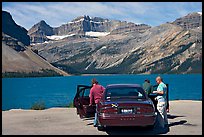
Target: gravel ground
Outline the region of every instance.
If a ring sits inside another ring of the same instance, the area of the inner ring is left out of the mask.
[[[15,109],[7,111],[2,111],[2,134],[5,135],[15,134],[15,135],[19,134],[23,135],[28,134],[33,134],[37,135],[41,134],[46,135],[44,134],[55,135],[59,134],[62,135],[77,135],[75,134],[85,135],[89,134],[96,135],[114,135],[131,134],[135,135],[139,134],[150,135],[162,134],[167,135],[191,135],[189,134],[198,135],[202,135],[202,101],[179,100],[177,101],[170,101],[170,113],[168,113],[169,128],[165,130],[161,130],[157,124],[153,130],[148,129],[139,127],[111,127],[104,131],[98,131],[97,128],[93,127],[93,118],[80,119],[76,112],[76,108],[52,108],[44,110],[29,110]]]

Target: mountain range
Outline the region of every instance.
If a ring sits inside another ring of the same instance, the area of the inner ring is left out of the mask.
[[[3,16],[2,25],[2,76],[4,75],[8,75],[7,73],[11,73],[10,76],[12,73],[12,76],[21,74],[21,76],[28,75],[29,72],[31,76],[34,73],[42,75],[47,75],[47,72],[51,72],[54,74],[60,75],[64,75],[64,76],[68,75],[67,73],[55,67],[34,52],[29,48],[30,42],[30,38],[28,34],[27,36],[27,30],[24,28],[16,24],[9,12],[2,11],[2,18]]]
[[[111,32],[112,34],[121,33],[126,31],[128,32],[132,31],[136,31],[140,32],[144,31],[149,28],[150,28],[150,26],[143,24],[138,25],[130,22],[115,20],[104,19],[99,17],[95,17],[91,18],[90,16],[85,16],[87,15],[78,17],[70,22],[54,28],[49,25],[43,20],[36,24],[30,29],[28,31],[28,35],[29,35],[31,39],[31,43],[41,43],[46,41],[49,40],[49,36],[55,35],[60,36],[77,34],[78,35],[86,35],[86,32],[104,32],[108,33]]]
[[[202,73],[202,12],[195,12],[179,18],[172,22],[168,22],[155,27],[145,24],[137,24],[125,21],[105,19],[98,17],[91,17],[87,15],[77,17],[71,21],[61,25],[58,27],[52,27],[43,20],[37,23],[27,31],[27,34],[30,38],[30,43],[27,47],[33,51],[37,51],[36,54],[57,68],[69,73],[74,74],[140,74],[171,73],[175,74],[198,73]]]

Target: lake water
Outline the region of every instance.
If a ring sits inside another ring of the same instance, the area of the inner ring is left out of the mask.
[[[99,82],[99,83],[105,87],[108,84],[125,83],[138,84],[142,84],[146,78],[150,79],[151,83],[154,85],[156,84],[155,79],[158,75],[100,75],[96,76],[74,76],[60,77],[26,78],[2,78],[2,110],[14,109],[20,109],[18,108],[26,109],[30,109],[32,105],[36,102],[45,102],[46,108],[55,107],[60,107],[67,106],[73,99],[75,95],[77,85],[81,84],[86,85],[90,85],[91,78],[96,78]],[[169,83],[169,100],[202,100],[202,74],[181,75],[165,74],[160,76],[164,78],[164,83]]]

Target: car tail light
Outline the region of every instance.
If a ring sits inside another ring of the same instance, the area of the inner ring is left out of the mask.
[[[100,113],[117,113],[117,111],[118,113],[117,108],[107,107],[103,107],[100,109]]]
[[[100,113],[107,113],[107,109],[103,108],[101,108]]]
[[[149,107],[140,107],[139,110],[136,111],[139,112],[142,114],[153,114],[154,112],[154,108],[151,106],[147,106]]]

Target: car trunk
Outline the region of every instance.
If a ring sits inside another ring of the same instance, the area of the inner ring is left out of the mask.
[[[133,99],[124,99],[126,100],[120,99],[120,100],[118,99],[116,100],[107,101],[103,104],[101,104],[99,112],[101,113],[112,114],[126,114],[124,115],[133,114],[151,114],[153,113],[155,109],[153,105],[150,102],[150,100],[142,99],[137,99],[139,100]]]

